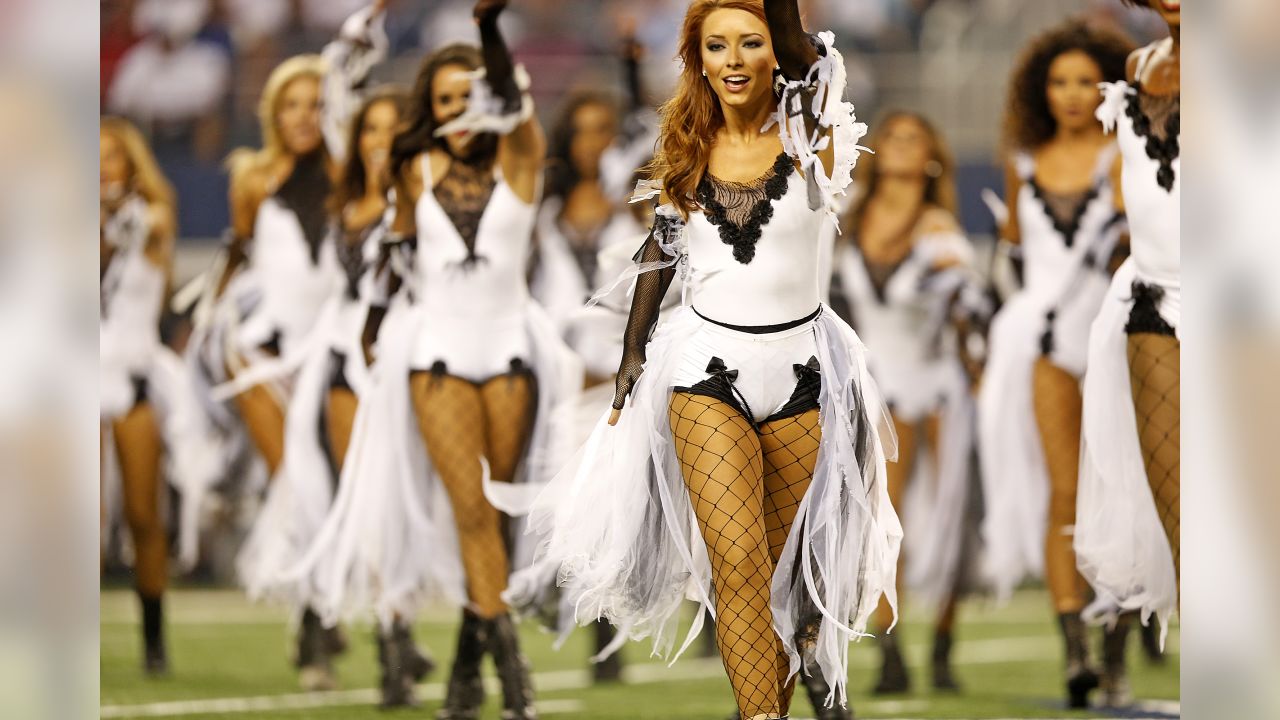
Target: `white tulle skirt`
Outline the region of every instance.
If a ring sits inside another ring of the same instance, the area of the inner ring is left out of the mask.
[[[655,654],[678,657],[702,630],[701,612],[677,650],[676,633],[684,601],[693,600],[714,614],[711,567],[676,456],[669,421],[669,398],[688,345],[707,322],[683,306],[660,325],[648,346],[648,362],[616,427],[602,415],[588,440],[531,505],[530,527],[540,540],[535,565],[513,576],[507,599],[517,605],[541,602],[550,579],[557,579],[570,620],[583,625],[604,617],[620,628],[619,640],[652,638]],[[775,630],[790,656],[792,673],[799,672],[803,658],[812,661],[833,688],[829,700],[844,701],[848,670],[848,642],[862,634],[882,595],[896,608],[895,574],[902,531],[885,489],[885,461],[895,453],[893,428],[866,366],[865,350],[853,330],[826,308],[812,325],[822,377],[820,408],[822,436],[813,480],[800,508],[773,576],[771,605]],[[811,630],[816,623],[817,639],[813,647],[797,647],[797,630]]]
[[[1080,571],[1095,589],[1098,598],[1087,613],[1098,614],[1118,608],[1141,611],[1144,624],[1153,613],[1165,629],[1178,604],[1178,587],[1172,554],[1148,484],[1132,399],[1125,327],[1132,305],[1132,282],[1140,277],[1131,258],[1117,271],[1104,305],[1093,325],[1089,353],[1089,370],[1085,378],[1083,434],[1074,545]],[[1178,328],[1178,287],[1166,287],[1165,300],[1158,309],[1167,322]]]
[[[205,413],[197,385],[187,364],[164,345],[156,345],[147,352],[147,362],[141,367],[114,363],[105,358],[100,364],[100,417],[107,433],[102,445],[114,456],[115,444],[110,432],[111,422],[120,419],[134,407],[134,378],[146,381],[148,399],[155,411],[165,454],[164,471],[169,482],[182,496],[179,543],[179,563],[185,569],[193,568],[198,558],[198,539],[200,516],[205,500],[212,488],[223,476],[228,450]],[[120,487],[119,466],[114,457],[109,457],[103,466],[104,475],[102,482],[105,509],[112,515],[120,498],[116,490]]]
[[[414,345],[423,323],[431,319],[398,296],[383,321],[377,346],[376,358],[360,403],[337,494],[331,508],[299,562],[282,574],[284,583],[328,622],[373,617],[386,626],[396,618],[411,618],[427,603],[442,601],[461,606],[467,603],[466,586],[454,520],[447,494],[429,459],[417,428],[408,387]],[[552,435],[549,424],[555,408],[573,401],[582,384],[581,365],[560,339],[552,323],[535,303],[528,303],[524,320],[539,393],[531,445],[516,478],[519,485],[545,482]],[[511,560],[513,570],[528,565],[534,552],[529,539],[518,544]]]
[[[975,409],[967,376],[957,360],[940,368],[939,387],[943,400],[936,410],[940,415],[938,448],[927,454],[923,443],[916,445],[919,449],[905,495],[902,511],[905,534],[904,542],[906,585],[923,602],[937,606],[947,601],[956,589],[963,553],[972,477],[970,460],[975,440]]]

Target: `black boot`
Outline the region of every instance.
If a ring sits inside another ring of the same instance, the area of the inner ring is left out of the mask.
[[[960,692],[960,687],[953,674],[950,659],[953,640],[950,631],[939,631],[935,635],[932,653],[932,676],[933,688],[938,691],[949,692]]]
[[[380,684],[382,698],[379,706],[384,709],[419,706],[415,690],[416,682],[422,679],[433,667],[429,659],[419,654],[413,645],[407,624],[397,620],[389,630],[380,628],[377,636],[379,661],[382,670]]]
[[[1160,629],[1156,618],[1152,617],[1147,624],[1141,626],[1140,635],[1144,654],[1148,662],[1153,665],[1162,666],[1166,664],[1166,658],[1160,646]]]
[[[502,720],[536,720],[537,714],[534,705],[534,696],[528,661],[520,652],[516,626],[509,615],[503,614],[487,622],[490,628],[489,645],[502,687],[503,703]]]
[[[1075,709],[1088,708],[1088,694],[1099,686],[1099,675],[1090,662],[1085,627],[1079,613],[1066,613],[1058,615],[1065,643],[1066,657],[1066,684],[1068,707]]]
[[[1127,676],[1126,659],[1127,641],[1132,623],[1132,616],[1128,614],[1119,616],[1114,627],[1106,628],[1103,637],[1103,674],[1101,679],[1102,703],[1105,707],[1118,708],[1125,707],[1131,704],[1133,700]]]
[[[485,696],[484,688],[480,674],[480,666],[489,644],[488,623],[469,610],[464,609],[462,622],[459,632],[456,651],[447,688],[444,706],[437,712],[437,720],[477,720]]]
[[[895,637],[886,633],[880,637],[880,645],[882,653],[882,663],[880,679],[873,689],[873,694],[880,695],[906,693],[910,688],[910,678],[903,658]]]
[[[593,664],[594,683],[607,683],[620,681],[622,674],[622,664],[620,652],[616,652],[600,662]],[[596,653],[600,653],[615,639],[617,631],[608,621],[598,620],[595,627]]]
[[[170,670],[163,635],[163,606],[161,597],[149,598],[139,594],[142,613],[142,625],[144,644],[144,671],[148,676],[157,677],[167,675]]]
[[[392,638],[397,646],[400,656],[404,661],[404,666],[407,673],[415,682],[420,682],[436,670],[436,663],[429,653],[425,652],[414,643],[411,625],[403,620],[396,620],[392,628]]]
[[[815,720],[853,720],[854,716],[851,706],[843,707],[837,703],[832,707],[826,707],[826,701],[831,689],[818,668],[810,668],[808,673],[801,671],[799,679],[803,685],[814,712]]]
[[[295,664],[299,671],[299,684],[305,691],[321,691],[335,689],[336,681],[332,667],[329,638],[319,616],[309,608],[305,608],[298,632]]]

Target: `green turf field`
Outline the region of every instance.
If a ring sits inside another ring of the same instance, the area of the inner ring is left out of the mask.
[[[101,702],[103,718],[178,717],[191,719],[234,718],[306,719],[431,718],[442,696],[441,669],[420,690],[422,709],[387,713],[375,709],[377,667],[369,628],[348,627],[351,649],[337,665],[343,689],[329,693],[301,694],[287,659],[289,644],[282,610],[251,605],[237,591],[184,591],[171,592],[166,609],[173,676],[155,681],[141,675],[137,607],[131,592],[103,591],[101,605]],[[853,648],[851,663],[850,698],[859,718],[1070,718],[1107,716],[1096,713],[1073,713],[1063,710],[1059,687],[1060,645],[1044,592],[1023,590],[1006,609],[995,610],[978,601],[963,607],[955,654],[957,673],[965,689],[962,695],[937,695],[928,690],[929,627],[918,621],[926,614],[909,608],[901,631],[916,690],[891,699],[869,697],[878,656],[868,640]],[[530,624],[525,631],[525,649],[533,664],[541,714],[545,719],[580,718],[723,720],[734,707],[719,659],[702,659],[694,652],[671,667],[648,658],[645,645],[627,647],[628,684],[591,687],[585,661],[591,633],[579,630],[560,653],[551,649],[551,638]],[[1165,718],[1178,717],[1178,633],[1170,632],[1169,655],[1163,667],[1150,666],[1142,656],[1135,634],[1131,639],[1131,681],[1140,706],[1112,717]],[[437,612],[422,617],[416,632],[445,668],[452,651],[453,612]],[[791,717],[813,717],[800,690]],[[492,696],[482,718],[498,718],[497,702]]]

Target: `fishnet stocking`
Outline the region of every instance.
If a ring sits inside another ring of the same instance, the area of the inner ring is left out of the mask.
[[[456,377],[415,372],[409,384],[419,428],[428,452],[450,498],[458,532],[469,597],[481,617],[494,618],[508,611],[500,596],[508,583],[509,565],[499,512],[484,498],[480,457],[488,458],[494,479],[510,481],[527,442],[536,394],[532,378],[524,374],[498,377],[481,386]]]
[[[140,403],[113,424],[113,433],[121,471],[125,516],[135,547],[135,585],[144,598],[160,598],[167,584],[167,540],[160,510],[162,442],[154,411],[150,403]]]
[[[1050,496],[1045,548],[1045,576],[1056,611],[1060,614],[1080,612],[1086,605],[1089,591],[1087,583],[1078,572],[1071,534],[1075,526],[1082,414],[1082,398],[1078,379],[1043,357],[1038,359],[1033,371],[1033,402],[1050,484]]]
[[[764,519],[771,560],[776,567],[800,504],[808,490],[814,472],[821,436],[819,410],[815,409],[802,414],[763,424],[760,428],[759,436],[764,462]],[[789,679],[790,661],[779,638],[777,644],[777,674],[780,714],[788,714],[795,685],[795,677]]]
[[[1176,571],[1180,579],[1180,341],[1175,337],[1150,333],[1141,333],[1128,336],[1128,353],[1133,398],[1141,447],[1143,452],[1149,485],[1171,549]]]
[[[762,445],[753,427],[738,411],[723,401],[687,393],[674,393],[671,401],[670,418],[676,450],[711,564],[717,617],[716,634],[722,657],[742,718],[778,718],[779,708],[777,644],[769,601],[772,567],[765,520]]]
[[[358,399],[354,392],[348,388],[334,387],[329,390],[326,414],[326,430],[335,468],[340,472],[348,450],[358,406]]]

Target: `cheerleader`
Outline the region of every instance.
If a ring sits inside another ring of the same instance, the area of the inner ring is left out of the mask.
[[[126,120],[107,117],[100,124],[101,262],[100,382],[103,459],[104,507],[114,503],[116,482],[123,497],[124,516],[133,541],[135,587],[140,599],[144,645],[144,668],[149,675],[166,674],[169,667],[163,635],[163,596],[168,580],[168,536],[162,507],[164,471],[183,494],[182,561],[188,567],[194,564],[199,510],[204,493],[221,477],[217,447],[211,445],[188,374],[180,360],[160,342],[159,323],[170,274],[177,223],[174,193],[138,130]]]
[[[483,46],[451,45],[427,56],[418,75],[406,119],[392,146],[390,165],[395,191],[393,232],[413,248],[402,291],[396,295],[378,336],[370,391],[362,396],[335,506],[302,567],[314,583],[316,602],[329,619],[373,612],[385,626],[396,617],[410,617],[424,602],[441,596],[465,607],[441,719],[476,717],[485,698],[479,664],[492,654],[502,685],[504,718],[535,718],[528,664],[520,652],[515,625],[501,596],[511,568],[521,565],[521,545],[509,552],[500,511],[485,498],[484,485],[536,481],[544,470],[550,410],[582,388],[581,367],[527,290],[526,267],[536,215],[545,142],[528,93],[528,75],[513,63],[497,25],[505,0],[482,0],[474,6]]]
[[[581,624],[608,618],[626,638],[653,638],[655,652],[668,655],[686,650],[703,626],[700,613],[677,651],[674,631],[687,597],[714,612],[719,647],[742,719],[786,718],[796,673],[806,666],[830,684],[826,704],[845,703],[848,641],[861,633],[883,592],[894,602],[893,582],[900,531],[885,489],[885,446],[892,452],[892,432],[866,367],[861,341],[820,302],[819,247],[821,227],[850,181],[864,129],[841,96],[846,74],[832,35],[806,36],[795,0],[697,0],[688,9],[681,35],[682,73],[676,96],[666,104],[654,176],[662,186],[642,188],[641,196],[663,196],[653,228],[630,275],[637,278],[612,413],[601,420],[586,445],[533,504],[532,523],[542,539],[537,564],[516,578],[508,597],[516,602],[534,595],[547,575],[557,576]],[[662,298],[677,273],[683,275],[686,303],[654,330]]]
[[[274,488],[238,563],[241,577],[252,597],[266,595],[283,567],[299,554],[323,516],[331,488],[312,485],[310,497],[319,499],[317,505],[302,510],[288,498],[308,492],[299,485],[333,477],[330,468],[310,466],[294,454],[301,471],[285,473],[286,419],[302,366],[328,338],[337,319],[337,305],[326,302],[342,293],[343,276],[326,209],[336,170],[345,158],[347,122],[360,101],[357,90],[389,45],[383,27],[383,0],[379,0],[346,20],[338,39],[325,48],[323,55],[294,56],[277,67],[268,79],[258,108],[264,143],[260,150],[237,150],[229,160],[232,237],[215,291],[220,295],[218,333],[205,347],[205,367],[225,369],[231,382],[218,389],[217,397],[234,395],[234,406],[272,478],[288,477],[287,487]],[[337,628],[325,630],[316,612],[303,608],[296,657],[302,687],[314,690],[334,687],[331,659],[346,646]],[[292,548],[273,545],[266,537],[283,535]],[[335,421],[341,422],[342,396],[337,396]]]
[[[966,287],[973,286],[973,249],[957,223],[953,163],[940,135],[926,119],[913,113],[897,112],[884,117],[872,144],[877,153],[858,167],[861,196],[842,225],[845,232],[835,252],[833,285],[848,303],[845,316],[875,351],[869,366],[890,411],[898,439],[898,461],[888,466],[888,496],[901,514],[906,501],[912,506],[906,532],[911,585],[939,607],[932,659],[934,689],[958,690],[949,662],[956,605],[955,597],[969,486],[973,415],[970,383],[960,356],[959,335],[950,320]],[[882,674],[874,690],[877,694],[906,692],[910,679],[894,636],[881,636]],[[883,602],[876,618],[882,631],[893,623],[892,608]]]
[[[1045,576],[1064,639],[1068,704],[1083,708],[1100,678],[1091,658],[1081,614],[1090,599],[1090,588],[1077,570],[1071,537],[1075,525],[1081,414],[1080,382],[1086,368],[1089,327],[1103,301],[1112,268],[1111,258],[1125,227],[1118,177],[1119,151],[1093,116],[1101,100],[1097,83],[1120,78],[1131,44],[1117,34],[1071,21],[1034,39],[1014,72],[1006,116],[1008,222],[1003,225],[1002,242],[1017,249],[1022,258],[1024,285],[997,314],[991,332],[989,369],[980,396],[980,432],[987,511],[984,524],[990,570],[1000,596],[1007,597],[1026,575]],[[1103,702],[1111,706],[1128,702],[1124,652],[1127,621],[1113,627],[1104,642]]]
[[[1131,256],[1117,272],[1091,330],[1088,373],[1084,384],[1084,414],[1075,548],[1080,570],[1099,593],[1098,608],[1140,609],[1144,624],[1154,612],[1163,629],[1177,607],[1179,571],[1180,393],[1180,225],[1180,4],[1174,0],[1150,0],[1149,6],[1167,22],[1171,37],[1136,50],[1129,58],[1124,81],[1105,84],[1098,116],[1108,131],[1115,132],[1123,161],[1122,181],[1131,237]]]

